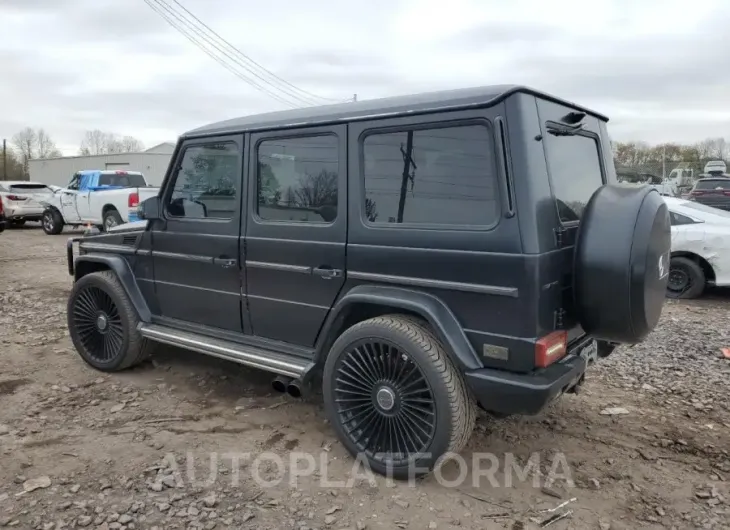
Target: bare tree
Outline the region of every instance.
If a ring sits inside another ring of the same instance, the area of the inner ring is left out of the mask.
[[[63,156],[61,152],[56,146],[55,143],[47,132],[42,128],[37,130],[36,134],[37,138],[37,158],[50,158]]]
[[[12,141],[20,155],[23,171],[24,178],[28,178],[28,162],[35,157],[36,149],[37,151],[38,137],[36,131],[30,127],[26,127],[13,136]]]
[[[83,155],[89,156],[90,155],[114,154],[143,151],[144,147],[141,141],[131,136],[118,137],[115,133],[110,133],[95,129],[96,130],[86,131],[82,140],[79,152]]]
[[[108,134],[98,129],[86,131],[82,140],[79,151],[79,154],[88,156],[91,155],[98,155],[106,153],[108,141]]]

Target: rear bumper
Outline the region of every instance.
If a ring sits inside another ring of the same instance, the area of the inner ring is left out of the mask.
[[[465,373],[467,383],[475,397],[485,409],[502,414],[536,414],[557,397],[575,388],[584,378],[588,363],[579,353],[575,352],[545,369],[526,374],[519,374],[493,369],[481,369]]]
[[[22,220],[35,221],[40,221],[44,210],[43,207],[25,207],[15,206],[11,207],[9,206],[5,208],[5,215],[8,221],[18,221]]]

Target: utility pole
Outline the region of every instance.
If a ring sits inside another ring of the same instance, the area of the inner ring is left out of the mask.
[[[396,223],[403,223],[403,218],[407,189],[409,180],[411,180],[410,170],[411,164],[416,170],[416,165],[412,158],[413,146],[413,130],[407,132],[407,136],[406,148],[404,150],[401,143],[401,152],[404,160],[404,164],[400,194],[397,218]]]
[[[3,139],[3,180],[8,180],[7,177],[7,146],[6,139]]]
[[[662,151],[662,181],[666,180],[666,146],[663,146]]]

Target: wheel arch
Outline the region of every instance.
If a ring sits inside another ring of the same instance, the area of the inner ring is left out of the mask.
[[[102,219],[104,215],[110,211],[116,211],[119,213],[118,209],[114,204],[108,203],[102,207]]]
[[[455,315],[441,299],[427,292],[395,287],[371,285],[361,285],[353,288],[340,298],[333,308],[320,331],[315,349],[314,364],[318,367],[322,366],[334,341],[347,329],[357,323],[380,315],[396,313],[407,314],[420,318],[426,321],[440,340],[449,356],[460,370],[474,370],[483,367],[479,357],[464,332]]]
[[[711,282],[715,282],[716,276],[714,269],[709,261],[700,255],[690,251],[677,251],[671,253],[671,258],[683,257],[694,261],[702,268],[706,281]]]
[[[151,322],[151,313],[147,304],[135,280],[134,275],[127,261],[119,256],[110,256],[99,254],[86,254],[78,257],[75,262],[74,273],[74,282],[79,281],[83,277],[92,273],[108,270],[113,272],[117,277],[129,299],[135,309],[140,320],[144,322]]]

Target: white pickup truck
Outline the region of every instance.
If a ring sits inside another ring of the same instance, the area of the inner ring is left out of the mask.
[[[72,178],[68,186],[55,191],[52,196],[42,203],[45,208],[42,217],[42,226],[46,234],[53,235],[60,234],[64,226],[94,225],[103,230],[107,230],[117,225],[138,220],[137,213],[138,204],[146,199],[157,195],[159,188],[149,186],[142,173],[129,171],[99,170],[78,171]]]

